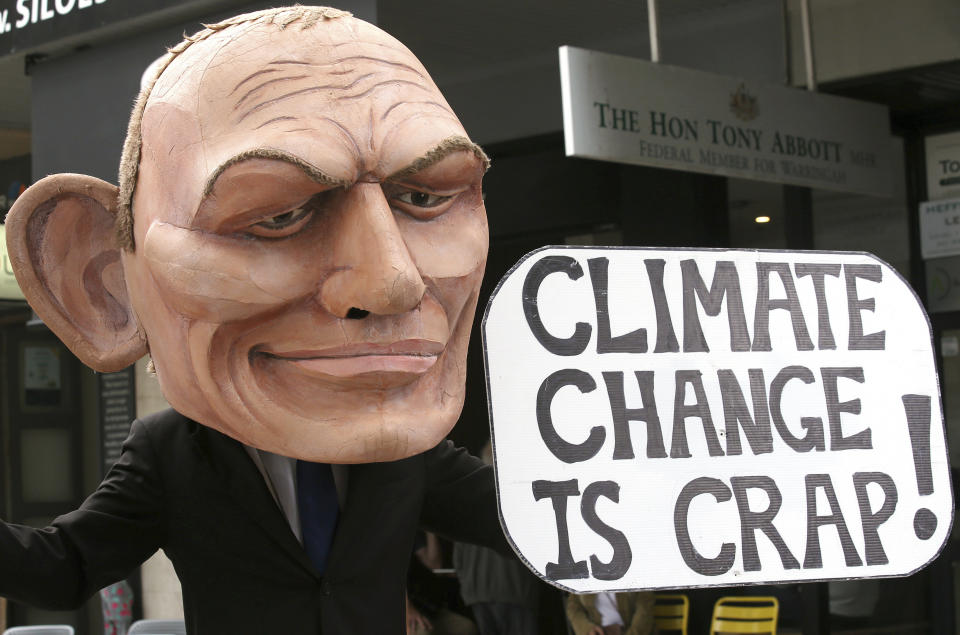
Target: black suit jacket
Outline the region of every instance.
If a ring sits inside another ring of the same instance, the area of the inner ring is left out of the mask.
[[[75,511],[58,518],[43,530],[11,525],[0,526],[0,595],[48,608],[74,608],[105,585],[125,577],[161,546],[173,562],[182,585],[187,632],[195,635],[284,634],[363,634],[404,633],[405,578],[417,528],[421,525],[443,535],[508,551],[499,525],[492,469],[445,441],[431,450],[404,460],[349,466],[347,502],[341,513],[325,576],[320,576],[314,569],[253,462],[238,442],[169,410],[134,422],[120,459],[97,490]]]

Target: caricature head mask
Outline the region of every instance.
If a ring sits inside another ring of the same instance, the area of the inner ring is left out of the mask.
[[[154,83],[141,94],[130,125],[119,189],[89,176],[57,175],[38,182],[19,199],[7,222],[8,243],[19,282],[34,309],[83,362],[102,372],[123,368],[149,350],[165,397],[179,412],[252,446],[289,456],[329,462],[364,462],[398,459],[432,447],[450,431],[462,408],[467,344],[487,249],[487,225],[480,187],[487,159],[471,141],[419,61],[400,43],[375,27],[331,8],[295,7],[244,15],[204,30],[170,51]]]

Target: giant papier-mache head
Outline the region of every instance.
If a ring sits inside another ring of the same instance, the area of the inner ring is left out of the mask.
[[[89,176],[64,174],[43,178],[20,197],[7,219],[8,246],[19,283],[34,310],[80,359],[97,371],[117,371],[149,352],[164,396],[181,413],[254,447],[297,458],[340,463],[392,460],[429,449],[450,431],[463,405],[467,344],[486,256],[487,226],[480,182],[488,164],[418,60],[397,40],[373,26],[336,9],[298,6],[243,15],[205,29],[171,50],[137,100],[124,151],[119,188]]]

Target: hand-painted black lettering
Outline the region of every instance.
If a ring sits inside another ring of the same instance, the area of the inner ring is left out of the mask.
[[[693,571],[706,576],[717,576],[726,573],[734,564],[736,548],[733,543],[723,543],[719,553],[714,559],[703,556],[694,546],[689,533],[689,510],[692,500],[697,496],[704,494],[712,494],[719,504],[730,500],[732,496],[730,489],[721,481],[715,478],[701,477],[689,482],[683,487],[675,505],[674,516],[675,533],[679,550],[686,565]]]
[[[878,283],[882,281],[882,268],[878,265],[859,265],[845,264],[843,268],[845,277],[849,322],[849,331],[848,350],[885,350],[885,331],[880,331],[864,336],[861,311],[875,311],[875,298],[862,299],[858,297],[857,280],[859,278]]]
[[[662,458],[667,456],[664,444],[661,425],[657,410],[654,394],[654,371],[636,371],[635,374],[640,390],[643,408],[627,408],[625,402],[623,372],[602,372],[606,387],[613,421],[615,442],[613,460],[633,459],[635,455],[630,432],[630,421],[642,421],[646,423],[647,437],[646,457],[651,458]]]
[[[702,381],[702,373],[698,370],[678,370],[675,374],[675,391],[673,429],[670,458],[687,458],[691,456],[688,445],[685,424],[686,417],[700,417],[710,456],[723,456],[723,450],[718,440]],[[694,404],[685,405],[688,384],[693,388],[696,400]]]
[[[829,474],[810,474],[805,477],[807,518],[807,528],[806,551],[803,564],[803,569],[822,568],[822,562],[819,533],[819,528],[825,525],[835,525],[844,555],[846,566],[851,567],[862,566],[862,562],[854,544],[846,524]],[[830,515],[818,515],[817,510],[816,489],[823,489],[830,507]]]
[[[628,333],[616,336],[611,336],[608,296],[608,273],[609,259],[604,257],[588,259],[588,268],[590,275],[595,304],[597,324],[597,353],[645,353],[647,349],[647,333],[645,328],[641,328]]]
[[[781,405],[784,388],[791,379],[798,379],[807,385],[815,381],[812,371],[802,366],[788,366],[781,370],[771,383],[769,396],[771,417],[775,427],[783,440],[796,452],[806,452],[812,450],[825,451],[825,438],[822,420],[818,417],[801,417],[801,426],[807,433],[802,437],[797,437],[793,435],[787,426],[783,416]]]
[[[753,351],[772,351],[769,329],[770,312],[779,309],[789,311],[797,350],[802,351],[814,350],[814,346],[807,329],[799,299],[788,263],[757,262],[758,289],[754,319],[754,332]],[[770,273],[776,273],[781,279],[786,295],[785,299],[770,299]]]
[[[825,276],[840,277],[841,264],[805,263],[795,263],[795,270],[797,279],[808,275],[812,278],[818,309],[818,350],[836,350],[836,343],[832,332],[825,292]]]
[[[645,259],[644,261],[651,287],[657,323],[657,335],[654,353],[679,352],[679,345],[675,333],[664,287],[664,269],[665,261],[661,259]]]
[[[597,499],[602,496],[618,504],[620,487],[616,482],[610,481],[593,482],[585,488],[581,501],[581,514],[588,527],[608,542],[614,550],[610,561],[606,563],[601,562],[595,555],[590,555],[590,566],[593,578],[607,581],[621,579],[632,563],[632,550],[624,533],[610,526],[600,519],[596,511]]]
[[[550,498],[554,508],[559,548],[557,562],[548,562],[545,567],[545,574],[547,578],[553,580],[580,579],[589,577],[586,560],[574,561],[570,544],[567,517],[567,501],[569,497],[580,495],[577,480],[572,480],[556,482],[544,480],[537,480],[532,483],[532,489],[535,500],[539,501],[545,498]]]
[[[908,431],[911,443],[918,489],[918,493],[922,496],[934,493],[930,451],[931,399],[930,395],[922,395],[908,394],[901,397],[908,424]]]
[[[930,451],[931,400],[929,395],[906,394],[901,397],[907,419],[917,482],[918,492],[921,496],[927,496],[934,492]],[[915,535],[922,540],[929,540],[935,532],[938,524],[937,516],[928,508],[920,508],[915,512],[914,521]]]
[[[596,389],[596,383],[588,373],[577,369],[562,369],[551,374],[543,382],[538,391],[536,405],[536,413],[539,431],[546,446],[557,458],[566,463],[574,463],[588,460],[597,454],[605,441],[605,429],[601,426],[596,426],[591,429],[587,440],[579,444],[570,443],[560,436],[553,423],[551,408],[553,398],[560,389],[566,386],[574,386],[582,393],[587,393]]]
[[[728,456],[742,454],[739,430],[741,425],[754,455],[773,452],[771,425],[764,378],[762,369],[748,369],[754,415],[751,414],[736,376],[731,369],[719,369],[718,376],[723,405],[725,422],[726,452]]]
[[[864,382],[863,368],[858,367],[848,368],[822,368],[821,373],[828,417],[830,437],[830,451],[836,451],[854,449],[872,449],[871,429],[868,427],[848,437],[844,437],[841,422],[841,413],[859,414],[861,410],[860,399],[855,399],[843,402],[839,401],[837,380],[841,377],[854,380],[860,383]]]
[[[559,338],[549,333],[542,322],[538,305],[538,294],[540,286],[547,276],[554,273],[565,273],[571,280],[576,280],[583,276],[583,270],[576,260],[567,256],[545,256],[532,266],[525,278],[522,291],[522,304],[527,323],[532,333],[540,344],[548,351],[559,356],[577,356],[587,348],[591,334],[591,326],[587,323],[577,322],[573,334],[570,338]]]
[[[865,558],[867,566],[889,564],[879,536],[878,527],[891,517],[895,510],[898,500],[898,494],[894,481],[889,475],[879,472],[858,472],[853,475],[854,486],[860,512],[865,546]],[[883,503],[877,512],[872,511],[867,489],[869,483],[875,483],[881,487],[884,495]]]
[[[734,263],[730,261],[717,261],[713,279],[709,292],[699,272],[697,263],[694,259],[681,260],[683,307],[684,341],[684,352],[708,352],[709,348],[701,328],[697,306],[698,299],[707,316],[718,316],[725,296],[727,300],[727,313],[730,336],[730,351],[750,351],[750,341],[743,306],[737,270]]]
[[[774,480],[767,476],[750,476],[746,477],[731,477],[731,483],[738,508],[741,527],[741,541],[742,555],[745,571],[758,571],[762,569],[756,542],[756,530],[762,531],[774,546],[780,557],[783,569],[799,569],[800,565],[773,524],[774,519],[782,505],[782,495]],[[770,502],[765,510],[756,512],[750,510],[747,489],[762,489],[766,494]]]

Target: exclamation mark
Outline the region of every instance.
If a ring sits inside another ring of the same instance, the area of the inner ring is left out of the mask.
[[[931,495],[934,491],[930,454],[931,400],[930,396],[924,395],[907,394],[902,396],[902,400],[906,415],[912,448],[918,491],[921,496]],[[934,534],[938,522],[936,517],[932,511],[926,508],[919,508],[915,514],[914,521],[914,528],[916,536],[922,540],[927,540]]]

